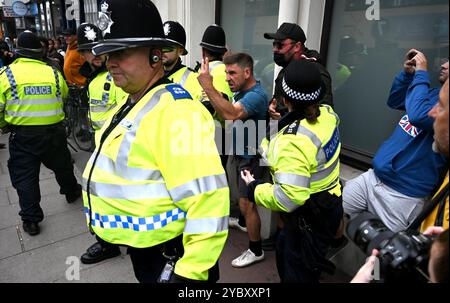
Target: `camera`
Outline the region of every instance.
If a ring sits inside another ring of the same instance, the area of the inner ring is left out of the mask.
[[[410,54],[409,52],[408,59],[411,60],[417,55],[417,52],[411,52]]]
[[[366,212],[361,214],[349,222],[347,226],[347,234],[357,246],[369,256],[374,248],[379,250],[380,267],[384,282],[395,280],[402,282],[407,281],[424,282],[428,279],[425,274],[428,262],[430,249],[432,242],[432,238],[424,235],[414,230],[408,230],[395,233],[389,230],[377,216]]]

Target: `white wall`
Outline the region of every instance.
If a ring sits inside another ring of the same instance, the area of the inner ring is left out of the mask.
[[[164,22],[169,20],[178,22],[183,25],[186,30],[187,36],[186,48],[189,53],[183,60],[185,65],[192,67],[195,67],[196,61],[200,61],[201,57],[201,49],[199,45],[201,41],[205,29],[215,21],[215,0],[153,0],[159,11]]]

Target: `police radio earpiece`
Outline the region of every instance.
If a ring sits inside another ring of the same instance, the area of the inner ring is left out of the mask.
[[[158,50],[153,50],[150,55],[150,61],[153,65],[154,64],[158,63],[161,59],[161,52]]]
[[[151,59],[152,63],[156,63],[159,62],[160,58],[160,57],[156,55],[152,55]]]

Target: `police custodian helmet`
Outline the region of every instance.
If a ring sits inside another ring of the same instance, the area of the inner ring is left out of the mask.
[[[78,50],[91,50],[99,41],[103,39],[102,34],[102,33],[99,28],[95,25],[90,23],[83,23],[78,27],[77,32]]]
[[[223,54],[227,52],[226,43],[226,36],[224,31],[223,28],[218,25],[214,24],[212,25],[211,25],[205,30],[200,46],[210,51],[217,53]]]
[[[41,59],[43,55],[43,48],[39,39],[35,34],[28,30],[25,31],[18,35],[17,41],[16,52],[19,55],[25,57],[37,59]]]
[[[169,41],[167,42],[173,42],[174,46],[181,47],[185,50],[184,51],[182,55],[187,55],[188,51],[186,49],[186,34],[185,30],[181,24],[177,22],[173,21],[166,21],[163,26],[166,39]]]
[[[164,46],[169,44],[165,38],[161,17],[155,5],[149,0],[105,0],[100,3],[100,10],[98,18],[98,26],[103,34],[104,40],[99,43],[93,48],[93,52],[96,56],[130,48],[157,46]]]

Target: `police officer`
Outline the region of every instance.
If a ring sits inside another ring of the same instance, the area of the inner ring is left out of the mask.
[[[78,52],[86,61],[80,69],[80,74],[87,77],[87,83],[88,87],[87,96],[89,104],[89,114],[93,128],[96,132],[102,127],[106,120],[117,108],[122,101],[126,101],[127,95],[123,90],[117,87],[114,83],[111,74],[107,71],[106,64],[106,55],[96,56],[92,54],[92,47],[96,45],[98,41],[102,39],[102,33],[96,25],[88,23],[82,23],[77,30]]]
[[[203,92],[201,87],[197,80],[198,74],[192,69],[183,65],[181,58],[189,53],[186,49],[186,35],[185,30],[182,25],[174,21],[168,21],[164,23],[164,30],[166,39],[170,42],[173,42],[173,46],[170,46],[163,48],[163,61],[166,77],[173,82],[180,85],[190,93],[194,100],[202,101]]]
[[[341,189],[339,181],[339,155],[341,146],[338,132],[339,119],[330,106],[318,104],[326,90],[321,78],[320,73],[314,63],[303,60],[290,62],[282,81],[285,103],[289,111],[285,125],[280,125],[281,131],[269,140],[265,139],[261,145],[263,158],[270,167],[273,179],[273,184],[256,181],[248,170],[241,173],[242,177],[249,186],[249,200],[272,210],[280,212],[285,226],[278,237],[277,250],[277,267],[282,282],[318,282],[321,270],[332,270],[333,266],[325,257],[343,216]]]
[[[218,25],[214,24],[209,26],[208,26],[203,35],[200,45],[202,48],[202,62],[207,59],[209,62],[209,71],[213,79],[213,86],[225,99],[231,103],[233,102],[233,93],[228,84],[226,77],[225,65],[222,61],[224,56],[227,51],[226,42],[226,36],[223,28]],[[202,102],[212,115],[214,119],[220,122],[221,128],[217,127],[215,131],[216,133],[216,140],[218,148],[221,153],[221,161],[224,168],[226,167],[228,156],[225,151],[225,137],[229,135],[225,129],[225,118],[216,112],[212,104],[208,99],[208,96],[204,96]]]
[[[21,210],[18,214],[22,217],[24,231],[32,235],[37,235],[40,231],[38,223],[43,220],[44,214],[39,204],[41,199],[39,185],[39,173],[41,163],[53,171],[60,188],[60,192],[65,195],[68,203],[74,203],[81,195],[81,188],[74,175],[70,154],[68,150],[65,129],[61,123],[64,118],[63,105],[63,99],[68,95],[68,88],[61,73],[53,67],[46,65],[42,60],[42,47],[37,36],[30,31],[25,31],[19,35],[17,42],[17,50],[18,58],[10,65],[2,70],[0,76],[0,128],[7,126],[11,129],[8,167],[12,184],[17,191]]]
[[[127,246],[136,277],[141,282],[156,282],[160,276],[162,281],[167,281],[170,276],[170,266],[176,261],[171,281],[204,281],[215,282],[218,278],[218,259],[224,247],[228,233],[229,191],[224,171],[221,166],[212,135],[214,124],[210,114],[199,102],[194,101],[186,90],[165,78],[162,60],[162,48],[167,45],[160,15],[155,5],[149,0],[106,0],[101,3],[100,23],[105,39],[93,48],[94,55],[108,54],[107,66],[113,77],[115,84],[130,94],[127,102],[109,119],[96,137],[96,148],[84,171],[84,202],[89,226],[96,235],[108,243]],[[199,134],[198,129],[206,130],[207,135]],[[167,275],[160,275],[164,268],[169,270]]]

